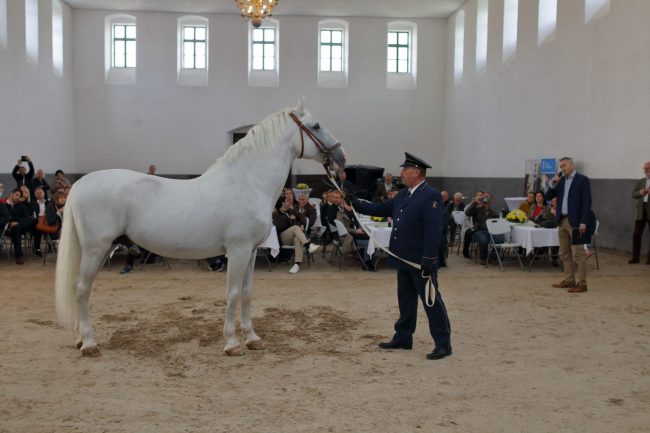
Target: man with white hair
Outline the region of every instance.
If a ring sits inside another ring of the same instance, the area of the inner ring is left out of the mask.
[[[640,262],[640,255],[643,231],[647,224],[650,231],[650,160],[643,165],[645,177],[638,181],[632,193],[632,197],[637,201],[636,208],[636,214],[634,231],[633,236],[633,254],[628,263],[633,264]],[[649,250],[646,264],[650,264],[650,252]]]
[[[453,199],[446,207],[446,211],[448,223],[449,231],[449,238],[450,240],[449,245],[451,249],[454,245],[457,227],[456,223],[453,217],[453,211],[465,211],[465,204],[463,201],[463,196],[461,192],[456,192],[453,197]]]

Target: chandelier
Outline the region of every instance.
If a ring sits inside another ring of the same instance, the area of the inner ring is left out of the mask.
[[[278,0],[235,0],[242,13],[242,17],[250,21],[255,28],[260,27],[264,19],[270,16],[273,9],[278,4]]]

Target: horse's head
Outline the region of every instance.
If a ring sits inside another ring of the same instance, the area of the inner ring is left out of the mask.
[[[300,158],[308,158],[316,160],[334,170],[344,169],[346,164],[346,158],[345,153],[339,141],[310,114],[304,107],[303,101],[300,101],[298,105],[290,114],[300,131]]]

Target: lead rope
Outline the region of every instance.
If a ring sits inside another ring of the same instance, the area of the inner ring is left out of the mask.
[[[374,244],[389,255],[403,262],[416,269],[421,270],[421,265],[402,258],[391,252],[388,248],[383,246],[377,241],[364,224],[359,220],[359,215],[352,205],[353,213],[360,225],[362,230]],[[425,304],[429,307],[434,307],[436,291],[438,288],[438,283],[437,279],[434,275],[435,269],[432,269],[432,273],[428,278],[425,288]],[[323,165],[329,180],[336,189],[344,195],[346,195],[337,184],[333,175],[328,166]],[[427,278],[423,274],[421,278]],[[431,298],[431,293],[433,293],[433,298]]]

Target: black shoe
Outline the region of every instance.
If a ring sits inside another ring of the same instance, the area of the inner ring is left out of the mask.
[[[222,261],[221,263],[217,263],[211,264],[208,265],[209,269],[215,272],[222,272],[224,269],[224,264]]]
[[[452,355],[452,351],[451,347],[447,348],[444,348],[440,346],[436,346],[434,350],[430,353],[426,355],[426,359],[431,360],[437,360]]]
[[[128,265],[126,265],[120,272],[120,274],[125,274],[129,273],[133,271],[133,267]]]
[[[463,251],[463,257],[467,259],[471,259],[471,254],[470,256],[469,252]]]
[[[42,254],[40,249],[34,249],[33,252],[34,255],[38,257],[42,257]]]
[[[390,340],[392,341],[386,342],[380,342],[377,346],[381,349],[400,349],[411,350],[412,348],[412,343],[403,343],[398,341],[394,339]]]

